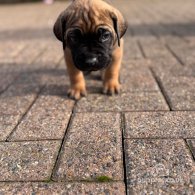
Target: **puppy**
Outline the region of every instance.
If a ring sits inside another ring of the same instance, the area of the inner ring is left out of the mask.
[[[120,89],[119,78],[119,73],[123,52],[123,40],[121,39],[127,30],[127,23],[121,13],[114,7],[102,0],[73,0],[66,10],[61,13],[55,22],[53,30],[56,37],[62,42],[67,69],[70,79],[71,86],[68,92],[69,97],[77,100],[86,95],[86,87],[83,72],[86,71],[92,71],[103,70],[103,92],[106,94],[113,94],[118,93]]]

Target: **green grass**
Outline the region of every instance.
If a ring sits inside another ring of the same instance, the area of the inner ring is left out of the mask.
[[[113,180],[109,177],[107,176],[106,176],[100,176],[95,179],[99,182],[109,182]]]

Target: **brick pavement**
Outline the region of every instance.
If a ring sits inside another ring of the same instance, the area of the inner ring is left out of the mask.
[[[182,0],[165,1],[157,0],[120,1],[112,0],[113,4],[120,8],[126,16],[129,24],[129,28],[125,37],[125,49],[121,77],[123,88],[120,95],[111,97],[100,94],[102,86],[98,72],[87,76],[87,82],[88,96],[76,102],[67,98],[66,93],[69,83],[64,63],[61,45],[54,37],[51,30],[55,19],[61,10],[65,8],[67,3],[57,2],[49,7],[40,3],[17,5],[0,5],[0,171],[0,194],[134,194],[194,194],[195,188],[195,50],[195,5],[194,0],[186,0],[184,4]]]

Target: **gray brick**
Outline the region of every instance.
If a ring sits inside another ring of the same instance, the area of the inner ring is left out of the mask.
[[[57,96],[47,96],[42,95],[38,99],[33,106],[26,116],[16,129],[10,138],[10,140],[23,140],[56,139],[62,139],[66,129],[74,103],[74,102],[70,100],[63,97]]]
[[[125,137],[128,138],[181,138],[185,138],[194,137],[195,135],[195,122],[194,120],[195,116],[195,112],[132,112],[130,113],[125,113],[125,122],[126,120],[125,127]]]
[[[166,77],[161,78],[161,82],[166,93],[169,99],[171,107],[174,110],[195,110],[195,87],[194,89],[195,83],[195,78],[193,77],[168,77],[164,76]]]
[[[172,56],[172,55],[162,43],[158,40],[151,40],[147,39],[143,39],[140,41],[143,48],[144,52],[146,56],[146,57],[151,58],[171,58]]]
[[[194,158],[195,158],[195,139],[188,139],[187,142],[191,151]],[[195,179],[194,177],[194,181],[195,183]]]
[[[8,114],[1,114],[0,117],[0,141],[5,141],[9,134],[10,134],[17,124],[21,116],[19,115],[21,114],[14,114],[16,115]]]
[[[136,41],[137,40],[129,36],[126,36],[124,39],[124,52],[123,56],[124,54],[123,61],[125,62],[129,61],[131,59],[143,59],[143,57]]]
[[[88,96],[84,98],[83,98],[78,102],[76,110],[78,112],[93,112],[122,111],[148,111],[163,110],[167,110],[169,109],[165,101],[160,92],[142,92],[138,93],[123,93],[117,96],[109,96],[97,94],[88,94]]]
[[[0,143],[0,166],[1,172],[0,177],[0,181],[38,181],[47,180],[50,178],[51,174],[58,152],[60,145],[60,141],[46,141],[42,142],[15,142],[10,143],[8,142]]]
[[[143,63],[140,63],[140,67],[142,68],[134,68],[124,67],[121,72],[121,76],[120,79],[122,87],[122,91],[127,92],[151,92],[158,91],[159,89],[157,84],[151,73],[148,68],[144,67],[146,68],[143,67],[144,60]]]
[[[17,182],[13,183],[3,182],[1,183],[0,184],[0,194],[7,194],[7,193],[20,195],[18,194],[65,194],[69,195],[76,194],[83,194],[81,195],[88,194],[92,194],[97,195],[102,194],[125,195],[125,187],[123,183],[121,182],[99,183],[73,183],[75,182],[67,183],[54,183],[50,182],[50,183],[37,182],[31,183],[27,182],[27,183],[22,182],[22,183]]]
[[[193,184],[191,179],[195,178],[194,177],[195,169],[194,163],[188,150],[183,140],[153,140],[142,140],[138,139],[134,140],[125,140],[126,158],[126,170],[127,176],[128,192],[142,194],[154,192],[157,194],[162,192],[163,193],[174,191],[176,192],[183,191],[187,190],[192,192]]]
[[[120,115],[112,113],[80,113],[75,115],[71,126],[68,132],[60,158],[58,166],[56,168],[55,174],[53,180],[77,180],[96,181],[101,180],[101,176],[115,180],[123,180],[122,156],[121,149],[122,145],[120,125]]]

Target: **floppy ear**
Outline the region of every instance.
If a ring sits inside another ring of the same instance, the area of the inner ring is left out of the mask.
[[[54,25],[53,30],[54,33],[57,39],[61,41],[63,44],[63,49],[65,49],[65,41],[64,39],[66,27],[66,17],[65,12],[62,12],[58,17]]]
[[[122,38],[126,31],[128,27],[128,26],[127,22],[119,11],[116,11],[116,13],[112,12],[111,14],[112,22],[113,20],[113,25],[117,38],[119,48],[120,46],[120,38]]]

